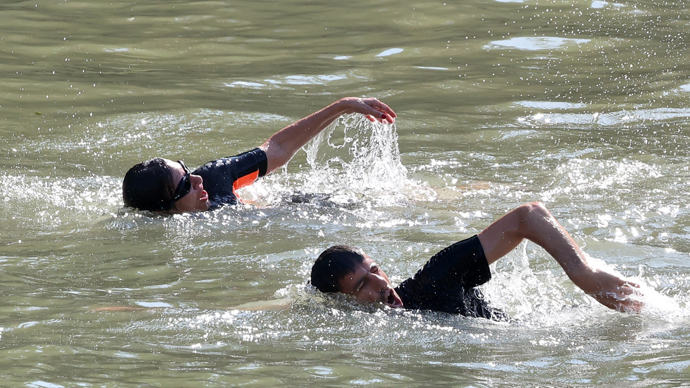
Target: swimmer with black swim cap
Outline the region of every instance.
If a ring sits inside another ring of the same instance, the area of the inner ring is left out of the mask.
[[[272,136],[257,148],[235,156],[218,159],[191,171],[180,161],[156,158],[135,165],[127,172],[123,181],[123,198],[125,206],[141,210],[165,213],[180,213],[212,210],[223,205],[237,203],[236,190],[253,183],[256,179],[274,171],[288,162],[299,149],[339,117],[344,114],[358,113],[363,115],[372,122],[394,123],[396,114],[390,107],[374,98],[355,98],[349,97],[340,100],[284,128]]]

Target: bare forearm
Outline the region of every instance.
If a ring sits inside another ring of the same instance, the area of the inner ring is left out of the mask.
[[[507,254],[525,239],[532,241],[546,250],[560,265],[572,280],[588,268],[585,254],[568,233],[553,217],[547,209],[538,202],[521,206],[505,215],[479,234],[480,241],[482,241],[487,259],[490,264]]]
[[[268,154],[268,173],[287,163],[298,150],[340,116],[346,112],[345,100],[340,100],[286,127],[269,138],[261,147]]]
[[[630,297],[639,286],[616,275],[600,269],[593,268],[587,261],[587,256],[567,232],[556,220],[544,206],[538,203],[534,203],[521,206],[502,217],[487,228],[478,235],[489,265],[508,253],[518,245],[523,239],[527,239],[541,246],[557,261],[574,284],[606,306],[615,309],[629,311],[640,311],[642,303]]]
[[[353,113],[360,113],[365,115],[369,120],[374,121],[393,123],[395,114],[387,105],[373,98],[364,99],[348,97],[341,99],[326,107],[284,128],[269,138],[261,147],[266,152],[268,159],[268,172],[273,171],[288,162],[297,151],[339,117],[344,114]]]

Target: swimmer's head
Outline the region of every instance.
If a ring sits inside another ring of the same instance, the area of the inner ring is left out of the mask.
[[[312,267],[310,281],[312,285],[322,292],[341,292],[340,281],[343,278],[349,273],[355,271],[357,265],[364,261],[364,254],[359,249],[343,245],[337,245],[327,249],[319,255]]]
[[[388,277],[378,264],[360,250],[356,248],[341,245],[331,247],[321,253],[313,265],[311,273],[311,284],[323,293],[340,292],[354,296],[359,303],[382,303],[390,307],[397,308],[403,307],[402,301],[392,286]]]
[[[208,193],[203,186],[203,180],[201,176],[192,174],[182,161],[174,162],[170,160],[159,158],[155,158],[133,166],[127,173],[123,182],[123,199],[126,206],[148,211],[172,213],[180,213],[204,211],[209,210],[210,204]]]
[[[173,204],[173,196],[174,186],[172,170],[166,160],[161,158],[156,158],[137,164],[128,170],[124,178],[122,188],[124,204],[129,207],[135,208],[139,210],[158,211],[166,211],[170,210]]]

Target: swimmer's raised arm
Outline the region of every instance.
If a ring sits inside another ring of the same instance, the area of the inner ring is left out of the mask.
[[[287,163],[298,150],[339,117],[344,114],[357,113],[362,114],[372,122],[394,123],[396,115],[392,109],[382,102],[375,98],[356,98],[350,97],[343,98],[328,106],[284,128],[272,136],[259,147],[266,153],[268,161],[267,166],[267,174]]]
[[[592,267],[587,261],[587,256],[568,233],[545,207],[540,203],[532,203],[521,206],[505,215],[478,234],[482,246],[489,265],[512,251],[523,239],[527,239],[541,246],[558,262],[573,283],[604,306],[621,311],[630,312],[639,312],[644,304],[633,294],[640,294],[639,285],[618,276],[605,270]]]

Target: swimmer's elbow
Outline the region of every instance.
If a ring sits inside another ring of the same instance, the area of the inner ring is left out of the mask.
[[[285,165],[292,157],[297,152],[290,147],[286,147],[286,145],[272,139],[269,139],[260,147],[266,154],[268,162],[267,167],[267,174]]]

